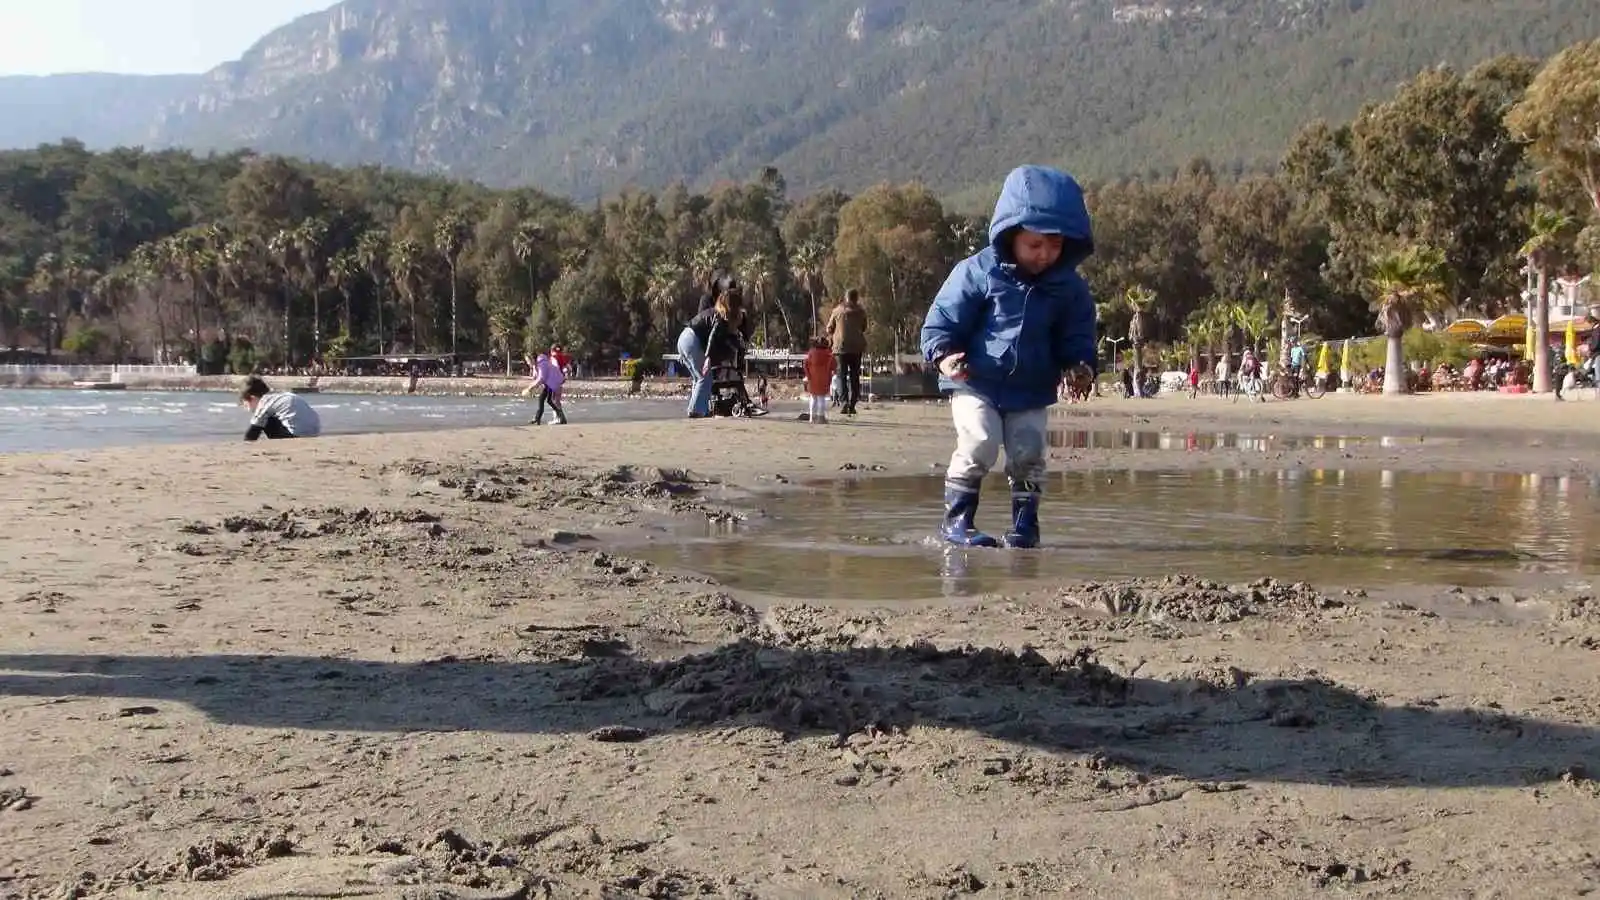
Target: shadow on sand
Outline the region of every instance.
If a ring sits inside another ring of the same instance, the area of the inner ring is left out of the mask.
[[[877,648],[814,649],[740,640],[706,653],[659,662],[636,659],[614,635],[577,628],[566,634],[571,659],[389,663],[292,656],[139,657],[135,656],[0,655],[0,696],[115,698],[188,704],[221,724],[266,728],[395,732],[582,733],[607,726],[631,726],[652,735],[744,724],[767,725],[790,735],[847,734],[872,726],[886,731],[918,724],[962,729],[1046,750],[1093,752],[1145,772],[1203,780],[1247,779],[1333,785],[1400,786],[1521,786],[1549,780],[1600,755],[1597,730],[1485,711],[1390,706],[1319,680],[1257,680],[1233,668],[1181,682],[1122,677],[1097,664],[1087,651],[1054,663],[1029,650],[941,649],[925,644]]]

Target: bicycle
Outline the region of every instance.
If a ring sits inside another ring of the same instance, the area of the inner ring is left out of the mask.
[[[1264,382],[1260,375],[1247,375],[1241,374],[1231,394],[1233,402],[1237,403],[1242,397],[1251,401],[1263,400],[1263,395]]]
[[[1320,378],[1306,380],[1297,373],[1283,373],[1274,377],[1272,384],[1272,394],[1278,400],[1298,399],[1302,394],[1309,399],[1320,399],[1325,393],[1325,386]]]

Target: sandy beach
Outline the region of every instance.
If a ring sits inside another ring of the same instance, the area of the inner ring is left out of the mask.
[[[1451,584],[1213,583],[1173,575],[1084,585],[1045,579],[962,600],[865,603],[804,594],[808,572],[795,571],[782,602],[628,556],[631,541],[687,523],[735,523],[806,478],[929,475],[948,457],[952,436],[939,403],[871,406],[855,421],[808,427],[786,405],[765,420],[591,424],[0,457],[6,519],[0,561],[0,898],[23,898],[1042,897],[1573,896],[1600,890],[1600,611],[1586,577],[1521,572],[1514,590],[1462,590]],[[1170,397],[1059,408],[1062,428],[1376,438],[1260,452],[1227,449],[1156,453],[1059,448],[1053,470],[1303,469],[1521,473],[1583,480],[1600,474],[1596,403],[1459,395],[1394,399],[1346,396],[1259,405]]]

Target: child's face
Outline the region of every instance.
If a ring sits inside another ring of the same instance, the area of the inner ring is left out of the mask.
[[[1015,234],[1012,250],[1017,265],[1030,275],[1040,274],[1055,264],[1059,259],[1062,253],[1064,239],[1061,235],[1045,235],[1022,229]]]

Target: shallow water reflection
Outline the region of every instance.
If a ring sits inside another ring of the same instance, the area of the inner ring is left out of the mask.
[[[1317,435],[1280,435],[1273,433],[1212,432],[1192,430],[1180,431],[1098,430],[1054,428],[1048,432],[1049,447],[1058,450],[1151,450],[1197,452],[1224,450],[1256,452],[1311,450],[1342,450],[1357,447],[1395,447],[1428,443],[1446,443],[1452,439],[1418,437]]]
[[[1596,569],[1596,497],[1600,485],[1590,479],[1497,473],[1434,473],[1300,471],[1066,472],[1051,476],[1042,515],[1046,546],[1037,551],[950,551],[932,539],[941,511],[942,480],[933,476],[845,479],[814,483],[764,502],[765,515],[734,531],[690,531],[636,553],[658,563],[701,571],[734,588],[779,596],[874,600],[976,595],[1050,582],[1183,572],[1234,582],[1266,576],[1331,585],[1370,585],[1404,583],[1498,584],[1514,573],[1578,574]],[[978,524],[1002,532],[1009,514],[1005,481],[991,481]]]

